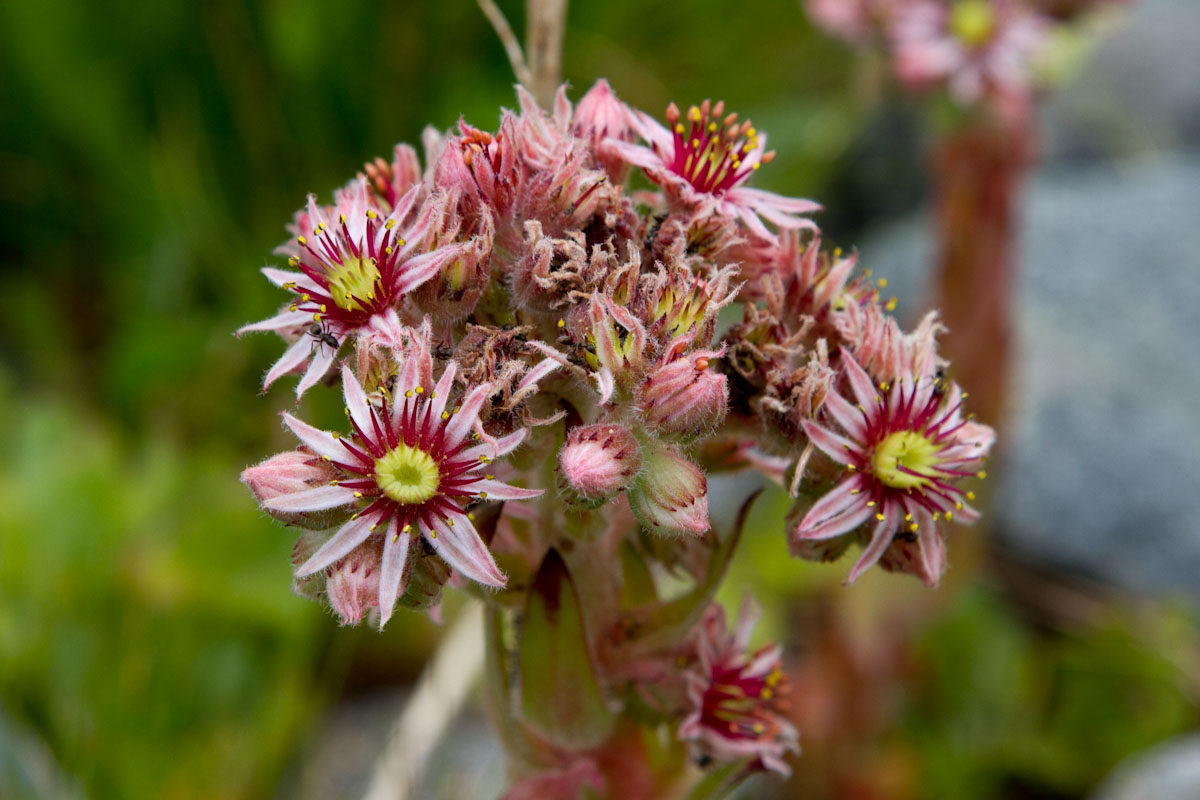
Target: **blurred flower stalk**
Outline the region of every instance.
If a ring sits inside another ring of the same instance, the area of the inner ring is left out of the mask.
[[[969,483],[979,479],[994,436],[964,410],[965,393],[943,376],[935,313],[906,333],[853,254],[826,251],[811,216],[818,204],[753,188],[752,177],[772,160],[765,134],[719,102],[668,108],[661,121],[626,106],[602,80],[573,106],[562,87],[547,110],[518,86],[518,111],[504,111],[494,132],[462,122],[447,134],[426,130],[423,163],[408,144],[368,164],[326,204],[313,196],[295,216],[279,253],[289,267],[262,270],[287,295],[278,313],[241,331],[271,331],[284,341],[284,356],[267,372],[263,387],[297,374],[296,398],[331,385],[342,393],[346,421],[327,430],[285,411],[295,448],[247,469],[242,477],[264,511],[300,532],[293,557],[295,592],[327,604],[342,624],[385,625],[398,607],[436,612],[447,586],[472,595],[485,607],[485,689],[488,713],[511,759],[510,798],[719,796],[756,771],[786,774],[800,744],[788,701],[805,687],[791,685],[779,646],[751,642],[757,606],[751,597],[732,626],[714,598],[742,536],[752,494],[729,529],[715,530],[709,514],[709,475],[751,469],[789,487],[796,499],[786,532],[793,554],[827,561],[861,545],[847,582],[876,565],[936,585],[945,567],[945,523],[974,520]]]
[[[955,336],[947,340],[946,354],[956,365],[956,376],[971,388],[974,408],[991,421],[1003,421],[1012,365],[1013,310],[1019,213],[1024,184],[1039,152],[1037,106],[1047,89],[1066,79],[1088,44],[1097,40],[1097,25],[1126,0],[807,0],[808,13],[820,27],[866,52],[885,54],[892,78],[901,89],[928,102],[935,223],[939,252],[935,284],[944,322]]]

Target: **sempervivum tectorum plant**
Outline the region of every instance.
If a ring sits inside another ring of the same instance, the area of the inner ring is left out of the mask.
[[[993,430],[962,415],[963,394],[957,385],[932,378],[914,379],[911,375],[877,387],[849,353],[842,351],[842,366],[854,403],[835,391],[827,394],[824,407],[834,425],[805,421],[802,425],[812,444],[847,469],[845,477],[810,509],[792,533],[794,543],[799,545],[845,535],[865,524],[873,526],[866,547],[847,578],[850,583],[878,561],[900,536],[900,544],[915,540],[921,559],[897,559],[897,564],[911,564],[926,583],[936,584],[944,568],[944,545],[937,526],[941,518],[969,523],[978,519],[978,513],[966,503],[973,495],[956,484],[964,477],[984,476],[979,464],[988,454],[994,439]]]
[[[491,500],[524,499],[539,496],[541,491],[514,487],[497,481],[491,473],[491,460],[511,452],[525,437],[524,429],[489,443],[472,435],[481,409],[493,391],[490,385],[473,387],[460,398],[454,390],[455,364],[449,362],[436,386],[422,386],[421,375],[430,371],[428,349],[417,348],[406,357],[391,398],[370,399],[348,367],[343,367],[343,390],[352,431],[348,436],[322,431],[284,413],[284,421],[305,447],[332,467],[335,476],[327,485],[276,495],[262,504],[268,512],[290,515],[340,508],[352,511],[349,519],[296,570],[299,578],[325,569],[374,537],[381,539],[383,548],[379,587],[380,622],[387,622],[399,592],[410,545],[421,536],[445,561],[468,578],[490,586],[503,586],[506,580],[472,524],[471,504]]]

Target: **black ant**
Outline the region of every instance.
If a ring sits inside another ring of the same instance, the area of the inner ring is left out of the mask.
[[[312,325],[307,332],[308,335],[314,338],[313,351],[321,344],[327,345],[335,351],[340,347],[340,342],[336,336],[332,333],[332,329],[327,322],[320,322]]]

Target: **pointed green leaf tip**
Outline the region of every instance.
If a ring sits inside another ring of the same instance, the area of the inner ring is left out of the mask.
[[[592,666],[576,589],[565,563],[556,550],[549,550],[533,582],[522,625],[519,652],[522,715],[527,722],[552,741],[572,749],[597,746],[609,735],[615,718],[607,706]]]

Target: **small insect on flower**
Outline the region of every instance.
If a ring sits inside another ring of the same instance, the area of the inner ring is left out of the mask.
[[[306,334],[314,339],[310,355],[319,346],[323,344],[336,352],[341,343],[337,337],[333,334],[332,329],[328,322],[321,322],[312,324]]]

